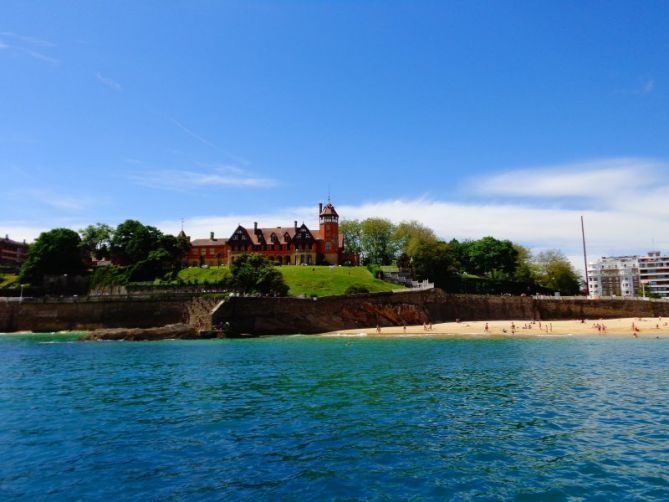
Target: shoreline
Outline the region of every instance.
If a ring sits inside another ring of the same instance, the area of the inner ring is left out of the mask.
[[[320,334],[324,336],[340,336],[344,337],[363,336],[455,336],[472,337],[483,336],[509,338],[532,337],[599,336],[603,337],[622,336],[644,338],[669,337],[669,319],[659,318],[633,318],[600,319],[540,321],[507,320],[501,321],[466,321],[439,323],[432,325],[431,329],[422,325],[388,326],[378,328],[372,327],[332,331]]]
[[[307,336],[342,337],[428,337],[436,336],[453,337],[493,337],[497,338],[568,337],[591,336],[600,337],[631,337],[646,338],[669,338],[669,319],[659,318],[630,318],[598,319],[572,320],[538,321],[507,320],[485,321],[468,321],[437,323],[431,326],[416,325],[380,327],[378,333],[376,327],[357,328],[324,332]],[[23,331],[13,332],[1,332],[0,336],[17,336],[71,335],[79,334],[83,339],[95,331],[87,330],[62,330],[46,332]],[[102,331],[129,331],[136,329],[99,330]],[[151,332],[166,328],[147,328]],[[191,339],[201,338],[190,334]],[[290,335],[272,335],[273,336],[292,336]]]

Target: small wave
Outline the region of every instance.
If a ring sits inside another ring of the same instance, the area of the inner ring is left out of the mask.
[[[367,333],[333,333],[331,334],[327,334],[321,336],[330,337],[364,337],[368,336]]]

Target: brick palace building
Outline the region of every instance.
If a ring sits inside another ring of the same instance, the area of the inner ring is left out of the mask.
[[[4,239],[0,237],[0,267],[6,268],[12,270],[18,270],[25,260],[27,254],[28,246],[25,242],[12,241],[7,234]]]
[[[212,231],[209,239],[196,239],[191,242],[191,248],[186,258],[188,266],[207,266],[230,265],[236,256],[246,253],[261,254],[277,264],[290,265],[309,265],[322,264],[337,265],[346,263],[357,264],[357,257],[344,255],[344,240],[339,231],[339,217],[333,205],[329,203],[324,206],[319,203],[319,230],[311,230],[303,223],[299,227],[297,221],[290,227],[259,228],[256,221],[251,229],[239,225],[228,239],[216,238]]]

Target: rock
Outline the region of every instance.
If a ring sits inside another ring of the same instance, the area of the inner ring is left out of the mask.
[[[169,339],[201,339],[200,335],[195,329],[188,325],[184,324],[171,324],[166,326],[151,328],[125,328],[103,329],[94,330],[84,337],[79,341],[99,341],[103,340],[130,341],[155,341]]]

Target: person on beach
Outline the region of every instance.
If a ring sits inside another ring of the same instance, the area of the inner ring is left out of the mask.
[[[381,332],[381,328],[379,324],[377,322],[376,329],[377,334],[380,334]]]
[[[489,325],[486,321],[485,325],[485,329],[484,327],[485,332],[489,332]]]

